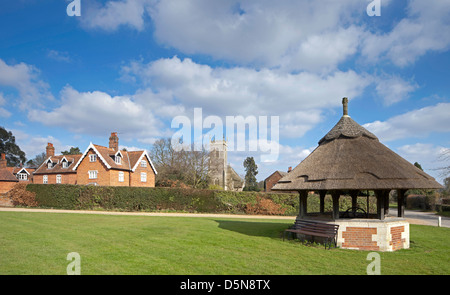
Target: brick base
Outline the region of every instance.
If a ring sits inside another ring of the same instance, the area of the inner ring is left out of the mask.
[[[338,246],[345,249],[352,249],[374,251],[395,251],[401,249],[405,249],[409,248],[409,223],[403,219],[397,218],[382,220],[364,220],[360,219],[356,220],[340,220],[333,222],[340,225],[337,242]]]

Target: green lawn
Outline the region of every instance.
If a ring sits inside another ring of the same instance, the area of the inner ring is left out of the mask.
[[[88,274],[275,274],[366,274],[366,267],[371,262],[366,260],[368,252],[338,249],[326,250],[322,247],[305,246],[296,241],[281,241],[280,234],[293,221],[281,220],[168,217],[125,216],[41,213],[0,212],[0,274],[66,274],[66,268],[69,262],[65,259],[69,252],[78,252],[81,257],[81,274]],[[381,274],[450,274],[450,229],[425,226],[411,225],[411,249],[389,253],[381,253]]]

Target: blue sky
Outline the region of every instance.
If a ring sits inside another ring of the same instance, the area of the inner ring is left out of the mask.
[[[440,154],[450,147],[450,51],[450,2],[445,0],[420,1],[380,0],[381,16],[368,16],[366,9],[371,0],[319,1],[243,1],[179,0],[175,1],[131,0],[97,1],[80,0],[82,16],[68,16],[65,9],[73,1],[55,0],[20,0],[0,2],[0,125],[13,132],[19,145],[30,159],[44,150],[48,141],[54,143],[57,153],[76,145],[83,151],[91,142],[107,146],[109,134],[114,131],[119,133],[120,145],[129,149],[151,149],[153,141],[163,137],[170,137],[178,130],[170,127],[176,115],[191,118],[195,108],[202,108],[203,117],[217,116],[225,122],[226,116],[279,116],[279,154],[276,161],[261,161],[262,151],[235,151],[228,154],[228,160],[239,174],[244,175],[242,164],[246,156],[254,156],[259,168],[258,180],[262,180],[276,170],[284,170],[299,163],[317,146],[317,142],[333,127],[342,114],[341,97],[349,97],[349,113],[352,118],[378,136],[381,142],[411,162],[419,162],[426,171],[442,183],[442,177],[436,168],[449,165],[440,159]]]

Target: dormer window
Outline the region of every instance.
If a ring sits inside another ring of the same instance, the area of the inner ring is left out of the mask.
[[[50,169],[53,167],[53,164],[50,160],[47,164],[47,168]]]
[[[122,154],[119,150],[114,156],[114,160],[116,164],[121,165],[122,159]]]
[[[62,162],[62,168],[68,168],[69,164],[67,159],[65,158],[63,158],[61,164]]]

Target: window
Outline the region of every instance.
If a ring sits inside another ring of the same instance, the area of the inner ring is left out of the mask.
[[[60,175],[56,175],[56,183],[58,184],[62,183],[62,176]]]
[[[43,184],[47,184],[48,182],[48,175],[44,175],[43,178]]]
[[[62,168],[68,168],[68,162],[67,161],[63,161],[62,164]]]
[[[53,164],[50,160],[47,165],[48,169],[51,169],[53,165]]]
[[[147,174],[145,172],[141,172],[141,182],[147,182]]]
[[[140,165],[142,168],[146,168],[147,166],[147,162],[144,158],[144,160],[142,160]]]
[[[124,182],[124,172],[119,172],[118,177],[118,181],[120,182]]]
[[[121,157],[117,155],[115,157],[115,163],[120,165],[121,163]]]
[[[97,158],[97,155],[95,154],[91,154],[90,156],[89,154],[90,162],[96,162]]]
[[[17,176],[18,179],[21,180],[28,180],[28,175],[25,173],[18,173]]]
[[[90,171],[88,172],[89,176],[89,179],[97,179],[98,173],[98,171]]]

